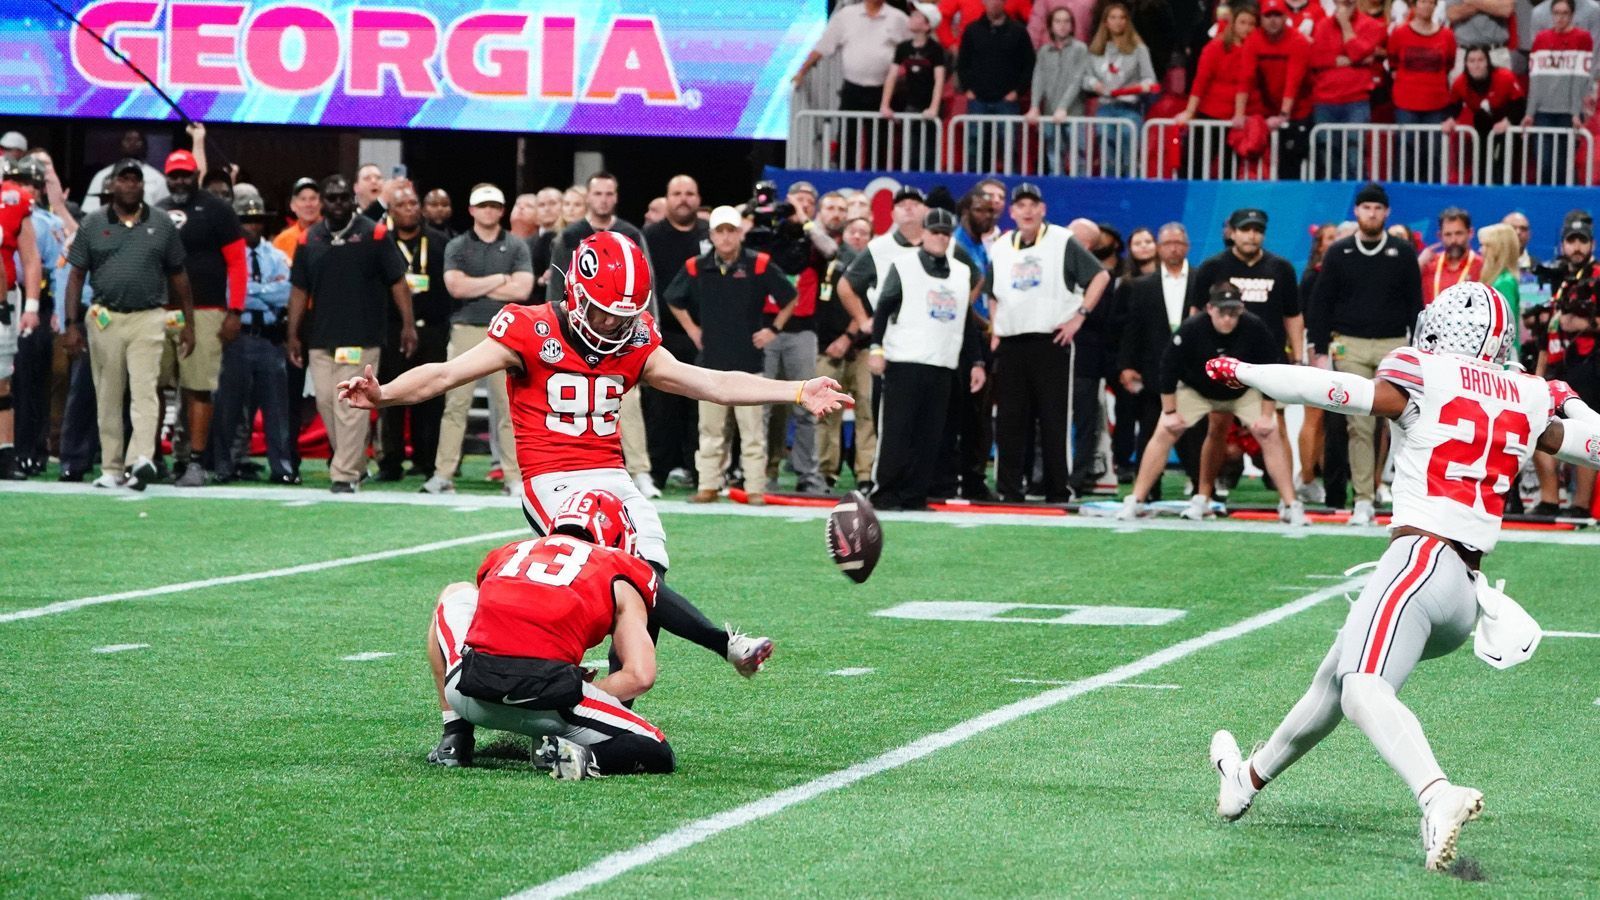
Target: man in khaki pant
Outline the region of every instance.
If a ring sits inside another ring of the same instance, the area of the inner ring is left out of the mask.
[[[819,352],[816,365],[816,374],[834,378],[854,400],[854,468],[858,488],[869,494],[872,488],[871,476],[876,456],[877,438],[872,406],[872,378],[865,355],[857,345],[857,334],[852,331],[854,322],[835,294],[838,282],[856,256],[863,252],[873,236],[870,222],[859,217],[846,225],[838,257],[829,264],[819,291],[816,319]],[[841,469],[843,410],[828,415],[818,423],[817,436],[818,471],[831,489]]]
[[[337,402],[337,384],[360,375],[366,366],[378,367],[388,319],[386,305],[392,301],[399,311],[401,352],[408,358],[415,352],[417,340],[405,262],[394,241],[386,240],[386,227],[354,212],[354,192],[345,177],[335,174],[322,183],[323,220],[309,230],[292,263],[287,352],[291,365],[307,365],[332,450],[328,469],[333,493],[355,493],[366,472],[366,458],[371,426],[371,413]],[[309,336],[303,348],[301,324],[310,308]]]
[[[185,254],[179,233],[166,214],[152,212],[144,202],[143,164],[128,158],[112,167],[111,203],[87,215],[67,255],[72,269],[68,279],[65,348],[70,356],[81,352],[87,335],[96,394],[103,472],[93,484],[105,488],[123,486],[142,491],[156,476],[154,457],[158,419],[157,383],[165,336],[166,303],[169,291],[187,316],[177,336],[179,356],[189,356],[195,345],[192,298],[184,268]],[[124,444],[123,397],[128,396],[133,436]],[[85,314],[81,296],[86,280],[93,289],[96,302]]]
[[[460,356],[487,338],[489,325],[505,303],[524,303],[533,290],[534,280],[529,244],[501,227],[505,204],[503,192],[492,184],[477,184],[469,194],[469,210],[474,222],[473,228],[451,240],[445,250],[445,285],[450,294],[463,304],[452,320],[449,358]],[[469,383],[448,392],[433,475],[423,486],[421,491],[434,494],[454,492],[453,478],[459,468],[474,386]],[[498,424],[497,432],[506,493],[521,495],[522,486],[505,376],[498,372],[485,379]]]
[[[713,211],[709,222],[712,252],[687,260],[662,297],[700,352],[700,365],[708,369],[762,373],[765,347],[773,341],[795,309],[797,291],[769,256],[743,248],[742,217],[733,207],[722,206]],[[767,459],[764,406],[727,407],[703,401],[699,403],[699,448],[696,454],[698,489],[689,502],[704,503],[717,500],[728,451],[727,424],[730,414],[737,424],[746,491],[752,503],[764,503]],[[769,295],[780,309],[770,321],[763,311]]]

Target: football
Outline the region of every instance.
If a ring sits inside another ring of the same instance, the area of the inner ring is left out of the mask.
[[[882,529],[872,506],[865,496],[857,491],[853,491],[834,507],[827,519],[827,541],[828,551],[834,562],[845,575],[857,583],[865,583],[881,556],[883,542]]]

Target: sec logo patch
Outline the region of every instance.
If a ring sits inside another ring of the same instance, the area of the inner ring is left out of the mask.
[[[559,341],[554,338],[549,338],[543,344],[539,355],[541,359],[547,363],[553,364],[561,360],[565,354]]]

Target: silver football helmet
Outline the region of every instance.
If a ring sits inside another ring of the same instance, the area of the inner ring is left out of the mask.
[[[1477,282],[1462,282],[1445,289],[1418,315],[1412,343],[1417,349],[1436,354],[1455,354],[1500,365],[1505,365],[1513,346],[1513,330],[1516,326],[1508,303],[1500,293],[1488,285]]]

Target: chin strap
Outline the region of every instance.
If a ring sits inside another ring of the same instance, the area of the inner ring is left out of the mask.
[[[1206,372],[1212,379],[1235,387],[1246,386],[1254,388],[1278,402],[1306,405],[1341,414],[1370,415],[1375,397],[1375,386],[1372,381],[1353,374],[1301,366],[1248,364],[1230,357],[1219,357],[1206,362]]]

